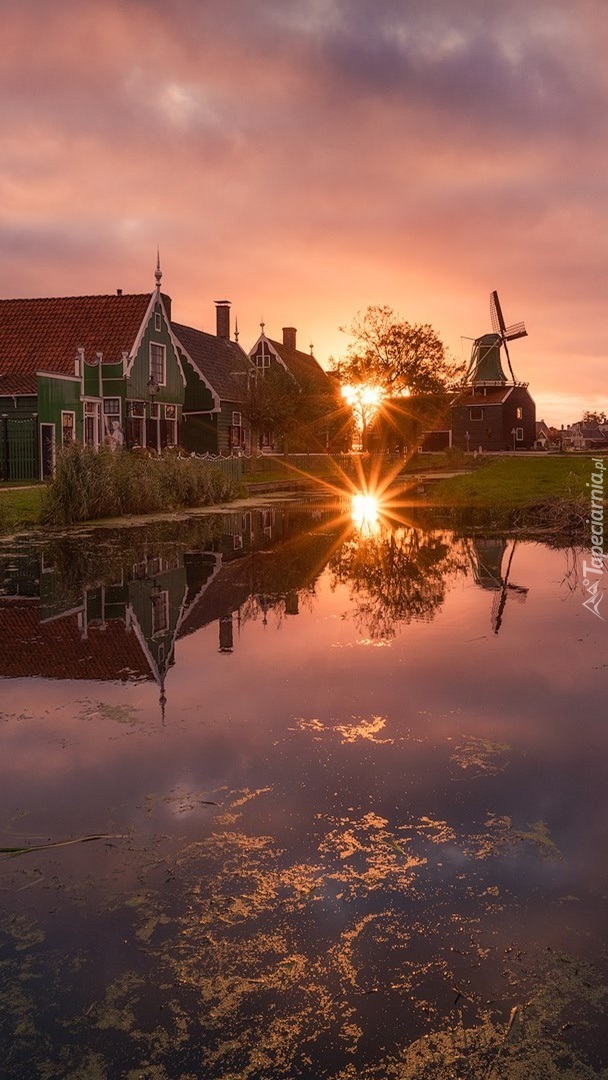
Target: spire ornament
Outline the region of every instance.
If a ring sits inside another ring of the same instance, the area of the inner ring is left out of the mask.
[[[158,246],[157,249],[157,261],[155,273],[156,286],[160,291],[160,287],[162,278],[162,272],[160,262],[160,254]]]

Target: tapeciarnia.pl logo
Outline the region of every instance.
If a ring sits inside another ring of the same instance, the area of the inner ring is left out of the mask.
[[[604,595],[602,587],[604,574],[606,569],[605,563],[606,555],[604,551],[604,480],[606,466],[603,459],[593,459],[594,472],[591,477],[591,483],[585,486],[590,487],[591,503],[590,518],[586,520],[590,523],[591,549],[591,562],[583,561],[584,583],[585,589],[588,594],[583,606],[599,618],[605,621],[599,609]]]

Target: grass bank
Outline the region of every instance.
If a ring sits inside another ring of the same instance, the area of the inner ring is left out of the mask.
[[[429,505],[449,511],[455,520],[463,524],[477,524],[551,532],[562,531],[571,534],[582,534],[588,532],[589,502],[589,484],[594,470],[592,457],[542,456],[534,457],[511,457],[486,459],[471,473],[441,480],[433,486],[428,501]]]
[[[39,522],[46,489],[44,485],[39,484],[13,490],[9,485],[0,485],[0,533],[12,531],[17,528],[32,526]]]

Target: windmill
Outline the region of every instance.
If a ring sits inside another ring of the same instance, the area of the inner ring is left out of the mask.
[[[492,291],[490,298],[490,309],[492,325],[495,334],[500,337],[501,342],[504,347],[510,372],[514,383],[516,381],[510,359],[507,342],[526,336],[527,336],[527,331],[523,322],[515,323],[507,327],[503,315],[497,291]]]

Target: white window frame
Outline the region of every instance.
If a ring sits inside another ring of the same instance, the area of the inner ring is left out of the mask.
[[[523,418],[523,407],[520,406],[516,408],[516,419],[518,420],[522,420]]]
[[[469,420],[474,422],[478,422],[483,421],[484,415],[484,411],[483,407],[479,406],[469,407]],[[477,412],[481,415],[476,416],[472,415]]]
[[[170,420],[177,421],[177,406],[174,404],[165,404],[164,409],[164,416],[166,420]]]
[[[76,441],[76,414],[74,410],[61,410],[61,445],[66,446],[67,444],[64,438],[64,416],[72,416],[72,434],[70,442]]]
[[[152,352],[153,348],[161,350],[162,360],[162,379],[157,378],[155,373],[156,382],[160,386],[166,386],[166,346],[162,343],[154,341],[151,341],[149,345],[149,377],[152,377]]]
[[[160,332],[162,329],[162,318],[160,312],[156,311],[154,314],[154,326],[155,332]]]
[[[92,445],[86,442],[86,428],[88,419],[93,419],[93,440],[92,447],[98,451],[102,438],[101,426],[102,408],[102,402],[98,399],[85,399],[83,406],[83,445]]]
[[[233,411],[232,414],[232,427],[236,427],[240,428],[242,425],[242,416],[241,412]]]
[[[166,634],[169,628],[169,594],[168,590],[161,590],[159,595],[152,597],[152,623],[153,637]],[[156,618],[157,610],[157,606],[162,606],[164,625],[158,627]]]
[[[517,427],[516,430],[516,441],[520,441],[520,442],[524,440],[524,432],[523,427]]]

